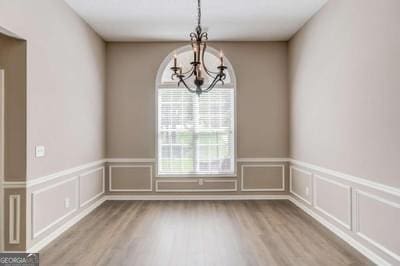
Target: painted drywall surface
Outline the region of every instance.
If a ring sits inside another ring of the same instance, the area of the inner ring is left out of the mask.
[[[26,42],[4,35],[0,33],[0,69],[4,69],[4,100],[4,112],[5,124],[4,135],[4,176],[6,181],[13,181],[24,180],[26,176],[26,110],[26,53]]]
[[[375,0],[335,0],[328,3],[289,43],[291,102],[291,157],[296,159],[400,188],[399,168],[400,156],[400,106],[397,102],[400,98],[400,77],[399,73],[400,65],[400,1],[394,0],[379,1]]]
[[[27,143],[26,153],[27,167],[27,178],[35,178],[49,174],[103,158],[105,154],[105,98],[105,44],[98,35],[61,0],[49,0],[27,1],[0,1],[0,26],[17,35],[27,41]],[[35,145],[44,145],[46,149],[46,156],[41,158],[35,158]]]
[[[222,48],[233,65],[237,80],[237,145],[238,157],[287,157],[289,148],[288,144],[289,130],[288,113],[287,50],[287,43],[283,42],[247,42],[226,43],[212,43],[213,48]],[[186,43],[107,43],[107,158],[155,158],[155,90],[156,74],[161,63],[168,54],[175,49],[188,44]]]

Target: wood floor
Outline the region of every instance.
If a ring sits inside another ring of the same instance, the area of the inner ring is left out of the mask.
[[[107,201],[40,252],[41,265],[137,265],[142,266],[153,265],[194,266],[216,265],[220,266],[253,265],[373,265],[367,259],[288,201]]]

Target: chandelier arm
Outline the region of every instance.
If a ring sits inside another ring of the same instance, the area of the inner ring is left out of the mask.
[[[206,66],[204,58],[205,54],[205,49],[206,51],[207,45],[205,41],[202,55],[203,68],[208,75],[213,78],[216,78],[218,76],[219,72],[214,72],[209,70]]]
[[[192,65],[191,69],[186,72],[185,71],[182,75],[186,76],[187,74],[191,73],[189,77],[194,74],[193,73],[194,68]],[[185,79],[187,79],[186,77]]]
[[[219,74],[218,76],[214,78],[214,79],[207,89],[206,89],[202,92],[208,92],[214,88],[217,83],[221,81],[223,84],[223,80],[222,82],[221,78]]]
[[[181,76],[180,79],[180,81],[178,83],[178,88],[181,83],[182,83],[187,90],[192,93],[196,92],[196,90],[191,89],[186,83],[184,79],[183,80]]]
[[[192,71],[189,76],[182,78],[183,80],[187,80],[188,79],[194,75],[194,67],[192,67]]]

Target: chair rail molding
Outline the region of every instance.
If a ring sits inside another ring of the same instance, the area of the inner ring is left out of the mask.
[[[363,178],[344,173],[330,169],[322,167],[309,163],[293,159],[291,159],[290,162],[295,165],[303,167],[318,172],[323,173],[327,175],[336,177],[340,179],[368,187],[372,189],[377,190],[394,195],[400,197],[400,188],[395,187],[376,182]]]

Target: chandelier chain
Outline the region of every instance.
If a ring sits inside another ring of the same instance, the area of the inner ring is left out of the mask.
[[[197,20],[198,27],[201,27],[201,3],[200,1],[202,0],[198,0],[198,22]]]

